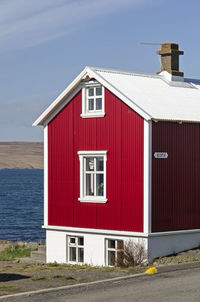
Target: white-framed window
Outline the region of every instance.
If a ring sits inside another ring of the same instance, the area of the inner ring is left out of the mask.
[[[84,263],[84,237],[74,236],[67,236],[68,258],[68,262],[71,263]]]
[[[106,167],[107,155],[107,151],[78,151],[79,158],[80,162],[80,196],[79,200],[82,202],[86,202],[103,203],[107,202],[106,193]]]
[[[81,116],[84,118],[88,118],[103,117],[105,116],[105,90],[103,86],[96,82],[92,82],[92,83],[85,84],[85,85],[82,89],[82,112]]]
[[[112,266],[116,265],[119,258],[120,256],[121,258],[121,253],[124,245],[123,240],[110,239],[106,239],[106,265],[108,266]]]

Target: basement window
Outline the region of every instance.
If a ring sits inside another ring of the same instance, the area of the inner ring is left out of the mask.
[[[95,82],[94,83],[90,83],[84,87],[82,89],[82,112],[81,116],[84,118],[89,118],[104,117],[105,115],[105,108],[104,87]]]
[[[79,200],[82,202],[95,203],[103,203],[107,202],[106,193],[106,167],[107,155],[107,151],[80,151],[78,152],[80,163],[80,196]]]
[[[122,255],[123,245],[123,240],[107,239],[106,240],[106,265],[109,266],[114,266],[118,264],[118,261],[123,260],[121,259]]]
[[[68,262],[71,263],[83,263],[84,261],[84,237],[82,237],[68,236]]]

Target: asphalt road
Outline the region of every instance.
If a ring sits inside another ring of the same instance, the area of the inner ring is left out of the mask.
[[[45,294],[41,294],[28,297],[20,297],[5,299],[6,302],[19,302],[36,302],[44,301],[53,302],[51,301],[60,302],[68,301],[73,302],[104,302],[104,301],[108,302],[113,301],[118,302],[135,301],[139,302],[144,301],[159,302],[170,301],[177,302],[181,301],[194,302],[200,302],[200,267],[194,267],[189,269],[166,272],[162,272],[155,275],[149,276],[148,275],[119,281],[114,281],[96,285],[88,286],[81,288],[62,290],[58,292],[50,292]]]

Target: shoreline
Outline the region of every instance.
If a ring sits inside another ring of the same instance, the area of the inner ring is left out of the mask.
[[[43,142],[0,142],[0,170],[11,169],[17,169],[21,170],[28,169],[38,169],[43,170],[44,165],[43,162],[43,157],[44,153]]]
[[[18,240],[14,241],[10,240],[0,240],[0,253],[4,251],[9,248],[24,247],[34,249],[38,248],[39,245],[42,245],[46,244],[45,241],[46,240],[34,241],[24,241]]]

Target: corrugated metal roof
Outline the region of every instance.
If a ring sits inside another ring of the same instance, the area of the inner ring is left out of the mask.
[[[57,98],[34,123],[33,125],[43,125],[48,117],[48,120],[70,94],[81,82],[88,74],[90,78],[94,78],[113,93],[134,110],[144,118],[147,120],[153,119],[158,120],[169,120],[195,122],[200,122],[200,80],[192,79],[184,79],[177,77],[170,79],[170,75],[166,72],[158,75],[138,73],[91,67],[86,67],[77,77]]]
[[[183,81],[168,81],[163,75],[150,75],[109,70],[104,69],[92,68],[95,72],[103,78],[119,91],[120,91],[142,109],[150,115],[153,119],[162,120],[194,121],[199,123],[200,119],[200,80],[194,80],[186,79]]]

